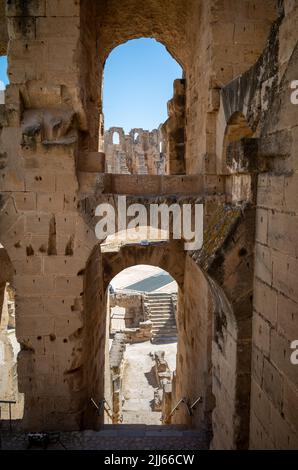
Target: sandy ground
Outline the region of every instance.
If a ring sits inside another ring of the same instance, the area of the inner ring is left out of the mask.
[[[125,364],[123,376],[123,396],[124,400],[123,407],[123,423],[131,424],[135,423],[142,424],[160,424],[161,413],[152,411],[151,406],[154,395],[154,391],[157,387],[156,377],[153,369],[154,361],[150,354],[158,350],[165,350],[165,357],[171,370],[174,371],[176,367],[176,355],[177,343],[164,344],[160,345],[154,345],[149,342],[127,345],[125,353]]]

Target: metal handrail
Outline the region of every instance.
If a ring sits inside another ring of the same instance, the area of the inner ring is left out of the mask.
[[[98,417],[99,416],[101,416],[104,410],[112,420],[113,419],[113,415],[110,412],[114,413],[113,412],[113,411],[106,399],[104,398],[98,402],[100,403],[98,405],[92,397],[91,396],[90,400],[93,405],[97,410]],[[107,406],[107,407],[105,406],[106,404]]]
[[[177,403],[174,408],[173,408],[168,416],[169,419],[175,412],[176,412],[178,408],[181,403],[185,403],[185,398],[181,398]]]
[[[166,421],[171,417],[175,414],[174,413],[178,410],[179,405],[183,403],[187,408],[187,409],[189,416],[193,416],[193,410],[195,410],[197,405],[203,401],[203,397],[201,396],[199,396],[190,406],[190,400],[189,400],[185,397],[181,398],[174,407],[169,414],[168,416],[167,414],[165,421]],[[162,416],[160,420],[162,421],[164,420],[164,416]]]
[[[203,402],[203,398],[204,397],[200,396],[192,403],[194,404],[190,405],[190,409],[193,410],[195,410],[197,405],[198,404]]]
[[[0,400],[0,404],[8,404],[9,406],[9,425],[10,433],[12,430],[12,422],[11,424],[12,419],[11,406],[12,404],[16,404],[17,402],[13,400]],[[2,420],[1,415],[1,406],[0,409],[0,421]]]

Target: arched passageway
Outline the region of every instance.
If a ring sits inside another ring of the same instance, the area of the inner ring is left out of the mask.
[[[105,379],[105,397],[112,411],[105,410],[105,422],[131,424],[160,425],[168,422],[171,404],[173,375],[176,369],[177,335],[176,321],[178,317],[177,304],[178,285],[168,273],[157,267],[139,264],[126,269],[117,274],[110,283],[106,294],[107,298],[107,340],[109,344],[109,354],[105,359],[106,364]]]
[[[105,360],[108,356],[107,342],[106,307],[106,291],[112,279],[124,269],[136,265],[151,265],[160,267],[174,278],[178,286],[177,321],[177,359],[176,370],[171,399],[168,409],[173,409],[178,401],[185,397],[188,405],[193,404],[200,396],[202,401],[191,414],[183,404],[173,415],[169,421],[174,424],[184,424],[205,431],[210,430],[211,422],[211,413],[213,405],[211,386],[212,378],[211,369],[212,301],[208,283],[198,267],[185,254],[181,242],[172,240],[163,242],[151,243],[147,246],[133,244],[129,245],[123,245],[120,250],[101,252],[99,246],[95,248],[89,259],[85,275],[85,309],[89,325],[84,347],[88,366],[88,383],[89,395],[98,401],[102,400],[106,391],[104,382],[107,371]],[[98,418],[91,406],[86,410],[84,423],[84,427],[97,426],[103,421],[103,417]],[[199,357],[198,361],[194,362],[193,357]]]

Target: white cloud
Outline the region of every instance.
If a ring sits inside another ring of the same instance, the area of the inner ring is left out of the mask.
[[[0,90],[5,90],[6,87],[5,86],[4,82],[0,80]]]

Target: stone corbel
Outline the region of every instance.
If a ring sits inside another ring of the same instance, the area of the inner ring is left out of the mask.
[[[24,111],[21,125],[22,129],[23,143],[27,145],[35,145],[36,142],[40,142],[44,145],[69,145],[74,144],[77,140],[77,131],[75,123],[75,114],[73,110],[69,109],[50,109],[29,109]]]
[[[281,159],[283,160],[289,157],[291,153],[292,139],[291,131],[284,130],[267,136],[258,138],[242,138],[241,140],[230,143],[227,148],[227,155],[226,162],[231,174],[249,174],[265,172],[273,169],[274,159]]]

